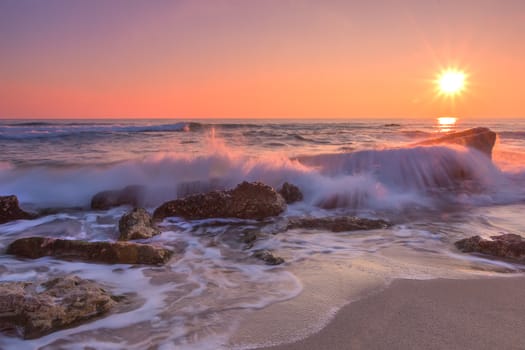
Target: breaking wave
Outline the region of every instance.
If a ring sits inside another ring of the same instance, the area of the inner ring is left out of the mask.
[[[401,210],[412,206],[432,208],[444,201],[467,202],[473,205],[520,200],[524,198],[523,173],[507,174],[494,165],[491,160],[477,151],[460,147],[444,146],[433,146],[361,151],[351,153],[304,156],[292,159],[277,153],[256,157],[227,147],[218,139],[209,144],[209,152],[204,155],[195,155],[172,153],[160,154],[140,160],[127,161],[105,166],[82,166],[59,168],[47,166],[33,167],[16,167],[5,164],[0,167],[0,179],[2,194],[16,194],[22,202],[31,203],[37,206],[88,206],[91,197],[99,191],[120,188],[132,184],[145,185],[148,195],[148,203],[153,206],[182,194],[181,187],[191,183],[194,190],[207,190],[217,188],[230,188],[242,181],[260,181],[276,187],[287,181],[298,185],[305,194],[305,205],[330,209],[336,208],[366,210]]]

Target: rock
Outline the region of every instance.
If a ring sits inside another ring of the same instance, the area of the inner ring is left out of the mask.
[[[22,210],[19,206],[18,198],[14,195],[7,196],[0,196],[0,224],[16,220],[25,219],[31,219],[35,218],[35,216]]]
[[[119,230],[120,234],[119,239],[121,241],[150,238],[160,233],[160,231],[153,223],[151,215],[143,208],[136,208],[132,211],[123,215],[119,221]]]
[[[284,263],[284,259],[280,257],[276,256],[271,252],[267,250],[260,250],[253,253],[254,257],[263,261],[268,265],[278,265]]]
[[[287,204],[289,204],[303,200],[303,195],[299,188],[296,186],[287,182],[286,181],[278,191],[278,193],[282,195],[282,196],[285,200]]]
[[[361,230],[381,229],[389,227],[389,223],[383,220],[377,220],[362,218],[347,216],[343,216],[339,217],[335,217],[315,218],[311,217],[299,218],[290,218],[286,229],[304,228],[302,229],[313,229],[328,230],[333,232],[337,232]]]
[[[286,203],[282,196],[269,186],[258,182],[251,183],[243,182],[234,189],[226,191],[214,191],[203,194],[197,194],[188,196],[184,198],[166,202],[156,209],[153,215],[155,219],[161,219],[172,216],[177,216],[187,219],[224,218],[257,219],[258,220],[279,215],[286,209]]]
[[[323,209],[349,208],[359,208],[365,206],[370,196],[368,192],[358,189],[350,195],[347,193],[342,192],[329,195],[315,202],[315,205]]]
[[[213,178],[208,181],[197,181],[183,182],[178,184],[176,189],[177,193],[177,198],[182,198],[190,195],[209,192],[214,191],[223,190],[227,189],[226,188],[223,181],[217,178]]]
[[[118,297],[113,297],[96,282],[82,279],[76,276],[67,276],[52,279],[46,282],[0,282],[0,329],[11,335],[16,335],[26,339],[33,339],[58,330],[75,325],[106,313],[117,304]]]
[[[455,132],[441,137],[424,141],[417,144],[422,145],[429,145],[447,143],[457,144],[476,149],[488,156],[490,159],[492,156],[492,150],[494,146],[496,138],[496,133],[485,127],[478,127],[459,132]]]
[[[135,207],[140,206],[144,200],[145,194],[145,187],[138,185],[131,185],[119,190],[115,190],[103,191],[96,194],[93,197],[91,201],[91,208],[97,210],[106,210],[115,207],[123,205],[129,205]]]
[[[51,256],[60,259],[116,264],[137,264],[158,265],[166,263],[171,257],[174,252],[158,246],[128,242],[111,242],[103,241],[91,242],[79,240],[72,240],[58,239],[46,237],[29,237],[19,239],[10,244],[7,249],[7,253],[22,257],[34,259],[46,256]]]
[[[509,260],[525,263],[525,239],[519,235],[513,234],[505,234],[497,236],[491,236],[491,240],[484,239],[479,236],[475,236],[457,241],[454,245],[461,251],[467,253],[471,253],[471,252],[484,254]]]

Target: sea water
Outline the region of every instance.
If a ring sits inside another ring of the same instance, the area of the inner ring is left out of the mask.
[[[117,220],[131,208],[123,206],[103,211],[90,210],[90,198],[97,192],[132,185],[145,185],[150,212],[163,202],[181,196],[181,187],[188,183],[231,188],[243,181],[260,181],[278,188],[285,180],[301,188],[305,200],[291,205],[280,217],[259,222],[233,219],[187,221],[168,217],[161,225],[163,232],[150,241],[170,247],[183,243],[186,247],[182,256],[161,267],[93,264],[43,258],[35,260],[18,259],[4,254],[0,255],[0,281],[32,281],[70,274],[98,281],[113,293],[127,295],[130,307],[75,327],[27,341],[0,335],[0,348],[27,349],[186,349],[249,348],[295,340],[318,330],[344,304],[385,287],[393,278],[468,278],[519,273],[522,266],[459,253],[453,246],[455,240],[474,235],[488,236],[524,232],[525,188],[525,120],[462,120],[441,124],[434,120],[15,120],[0,120],[0,195],[17,194],[23,209],[35,211],[52,208],[51,214],[31,221],[21,220],[0,225],[0,250],[16,239],[34,235],[87,240],[115,240],[118,236]],[[352,215],[389,220],[394,225],[389,229],[336,233],[319,230],[282,230],[286,216],[321,216]],[[476,126],[487,126],[498,134],[492,160],[476,151],[456,146],[417,146],[419,141]],[[285,265],[268,266],[252,257],[253,251],[265,248],[286,259]],[[455,164],[469,171],[470,180],[458,187],[452,179]],[[242,235],[249,231],[258,233],[253,247],[242,242]]]

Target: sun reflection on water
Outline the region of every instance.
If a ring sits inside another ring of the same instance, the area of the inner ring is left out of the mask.
[[[457,122],[458,118],[454,117],[438,117],[437,119],[439,132],[448,132],[454,130],[455,127]]]

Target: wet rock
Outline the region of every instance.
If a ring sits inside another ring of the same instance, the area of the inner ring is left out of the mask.
[[[267,250],[260,250],[253,253],[254,257],[263,261],[268,265],[279,265],[285,262],[283,258],[280,257],[275,255],[271,252]]]
[[[342,193],[331,194],[315,202],[315,205],[323,209],[349,208],[359,208],[365,206],[370,196],[368,192],[358,189],[351,194],[346,193],[342,192]]]
[[[251,249],[253,246],[258,237],[257,233],[253,231],[249,230],[244,232],[243,232],[241,236],[240,241],[245,244],[244,250],[245,249]]]
[[[52,279],[46,282],[0,282],[0,330],[10,335],[15,335],[27,339],[36,338],[52,332],[84,322],[94,317],[100,316],[106,313],[115,306],[120,298],[112,296],[96,282],[82,279],[76,276],[66,276]]]
[[[311,217],[297,218],[290,218],[286,229],[293,229],[297,228],[325,230],[336,232],[362,230],[381,229],[389,227],[389,223],[383,220],[368,219],[349,216],[343,216],[339,217],[335,217],[315,218]]]
[[[166,202],[156,209],[153,215],[155,219],[161,219],[172,216],[178,216],[187,219],[226,218],[255,219],[263,219],[281,214],[286,208],[286,203],[282,196],[269,186],[258,182],[251,183],[243,182],[232,190],[224,191],[214,191],[203,194],[199,194],[188,196],[184,198]]]
[[[116,264],[135,264],[158,265],[166,263],[173,255],[172,251],[158,246],[152,245],[129,242],[109,242],[105,241],[91,242],[79,240],[72,240],[58,239],[46,237],[30,237],[18,239],[8,246],[7,253],[21,257],[34,259],[46,256],[51,256],[60,259],[77,261],[78,260],[92,262]]]
[[[241,237],[241,241],[246,244],[251,244],[255,241],[257,240],[257,236],[256,232],[250,231],[245,231],[247,232],[243,232]]]
[[[26,212],[22,210],[19,206],[18,198],[14,195],[10,195],[8,196],[0,196],[0,224],[16,220],[25,219],[31,219],[35,218],[35,215]]]
[[[446,143],[451,144],[457,144],[476,149],[488,156],[490,159],[492,156],[492,150],[494,146],[496,138],[496,133],[485,127],[478,127],[459,132],[455,132],[441,137],[424,141],[417,144],[422,145],[429,145]]]
[[[121,241],[150,238],[160,233],[160,231],[153,223],[151,215],[143,208],[135,208],[130,212],[123,215],[119,221],[119,230],[120,234],[119,239]]]
[[[119,190],[115,190],[103,191],[96,194],[93,197],[91,201],[91,208],[97,210],[106,210],[115,207],[123,205],[129,205],[135,207],[140,206],[144,200],[145,194],[145,187],[138,185],[131,185]]]
[[[282,195],[282,196],[285,200],[287,204],[291,204],[295,202],[302,201],[303,199],[303,195],[299,188],[296,186],[287,182],[286,181],[278,191],[278,193]]]
[[[205,193],[213,191],[224,190],[226,189],[224,182],[219,179],[214,178],[207,181],[195,181],[183,182],[177,185],[177,198],[182,198],[187,196],[201,193]]]
[[[457,241],[454,245],[461,251],[467,253],[479,253],[488,255],[499,258],[525,263],[525,239],[519,235],[513,234],[504,234],[497,236],[491,236],[490,240],[481,238],[480,236],[475,236]]]

